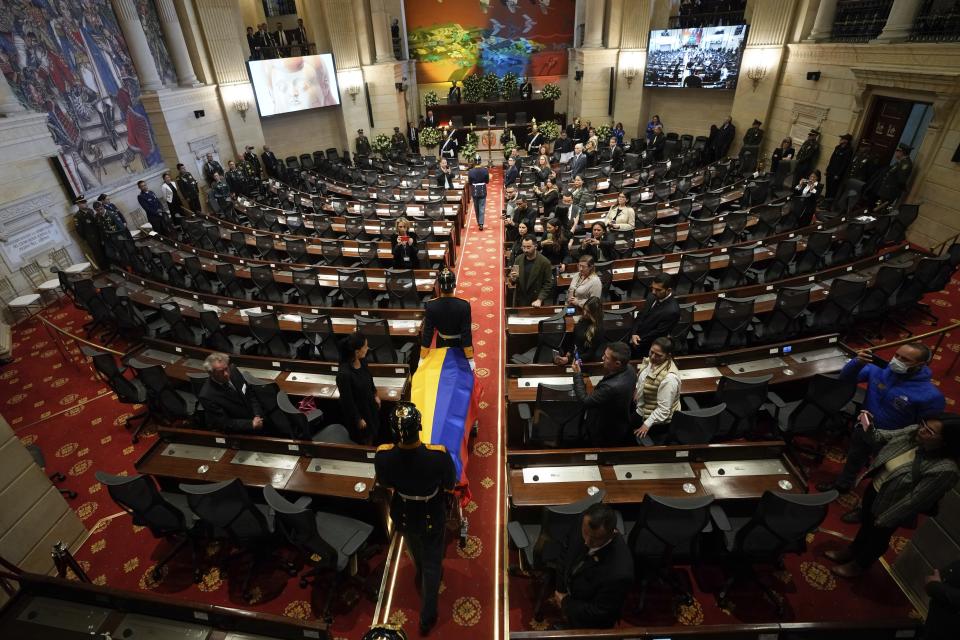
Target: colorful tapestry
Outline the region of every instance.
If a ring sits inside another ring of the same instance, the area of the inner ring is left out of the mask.
[[[177,78],[166,44],[161,28],[154,0],[135,0],[139,17],[153,58],[159,74],[164,84],[176,86]]]
[[[136,174],[160,163],[161,159],[152,127],[140,97],[140,85],[124,39],[116,20],[110,0],[84,0],[78,3],[59,0],[7,0],[0,16],[0,67],[14,93],[26,108],[48,114],[48,126],[59,149],[62,166],[75,191],[85,191],[120,181],[129,181],[129,174]]]
[[[491,73],[501,76],[511,72],[518,76],[554,76],[567,74],[567,50],[573,43],[575,0],[407,0],[405,8],[410,55],[417,60],[417,76],[420,83],[443,82],[462,79],[476,72]]]

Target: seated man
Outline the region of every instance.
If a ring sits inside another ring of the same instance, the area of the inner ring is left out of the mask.
[[[578,526],[573,527],[565,552],[558,563],[556,589],[552,601],[563,613],[565,620],[563,627],[575,629],[592,628],[612,628],[619,621],[627,592],[633,581],[633,561],[623,534],[616,529],[617,521],[616,513],[609,505],[598,503],[588,508]]]
[[[650,293],[646,298],[643,310],[638,313],[634,321],[630,343],[637,358],[644,357],[648,355],[651,344],[655,338],[669,335],[671,328],[678,322],[680,315],[679,305],[672,293],[672,278],[669,274],[659,273],[653,279],[650,286]]]
[[[572,365],[574,392],[584,409],[584,427],[591,447],[611,447],[635,445],[636,441],[632,436],[631,421],[631,404],[636,384],[636,373],[629,364],[630,348],[622,342],[612,342],[607,345],[602,358],[604,376],[594,387],[592,393],[587,394],[580,366],[575,360]]]
[[[873,364],[873,353],[867,349],[859,351],[856,358],[849,361],[840,373],[841,380],[855,378],[859,382],[866,382],[867,386],[863,404],[863,411],[868,413],[873,425],[880,430],[894,430],[920,423],[921,418],[937,415],[944,411],[945,401],[943,394],[931,381],[931,371],[927,365],[931,355],[929,348],[918,341],[900,346],[885,369]],[[855,429],[852,433],[845,464],[841,474],[832,482],[820,484],[816,487],[821,491],[833,489],[843,492],[849,492],[855,484],[857,474],[868,461],[871,453],[870,444],[865,440],[861,429]],[[856,511],[843,517],[848,521],[856,522],[858,516]]]
[[[264,428],[263,410],[253,393],[248,391],[247,385],[237,368],[231,366],[229,354],[213,353],[204,360],[204,369],[208,372],[209,376],[198,396],[199,401],[203,408],[207,425],[209,429],[226,432],[259,432]]]
[[[530,306],[539,307],[552,296],[554,287],[554,278],[552,265],[549,260],[538,252],[536,239],[529,233],[522,241],[522,254],[518,256],[512,266],[509,278],[510,282],[514,287],[512,306]]]

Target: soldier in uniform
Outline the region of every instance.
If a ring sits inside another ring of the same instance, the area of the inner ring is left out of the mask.
[[[107,262],[104,267],[108,267],[110,263],[120,263],[120,241],[131,237],[130,233],[126,226],[126,222],[115,206],[111,205],[112,211],[107,208],[103,199],[105,195],[104,193],[93,205],[97,223],[100,229],[104,252]]]
[[[457,347],[462,348],[473,369],[474,365],[472,343],[471,310],[469,302],[454,295],[456,288],[456,276],[449,268],[444,267],[438,277],[440,296],[426,302],[421,343],[421,359],[427,355],[435,333],[437,334],[436,347]]]
[[[840,137],[840,141],[832,153],[826,170],[827,178],[826,196],[830,201],[835,198],[837,193],[851,163],[853,154],[851,144],[852,138],[852,134],[845,134]]]
[[[407,151],[407,142],[406,138],[401,131],[399,127],[394,127],[394,132],[391,138],[391,146],[394,154],[401,155]]]
[[[374,461],[377,480],[380,485],[393,490],[390,509],[391,519],[404,537],[412,556],[416,570],[416,582],[420,589],[422,601],[419,623],[421,635],[426,635],[437,621],[437,602],[442,570],[447,493],[453,490],[456,482],[456,471],[452,458],[443,446],[426,444],[420,442],[421,414],[412,403],[400,401],[387,419],[397,444],[379,446]]]
[[[95,212],[89,207],[85,196],[81,195],[74,202],[78,208],[74,215],[74,221],[77,232],[87,247],[87,254],[99,269],[106,268],[110,265],[104,252],[102,233]]]
[[[145,212],[153,230],[160,234],[169,236],[171,235],[166,216],[164,214],[163,206],[160,200],[153,191],[149,190],[144,180],[137,181],[137,186],[140,191],[137,197],[138,202]]]
[[[458,85],[456,80],[451,81],[451,86],[448,92],[448,104],[460,104],[462,99],[462,94],[461,89]]]
[[[228,163],[228,168],[224,177],[232,195],[239,195],[245,193],[245,179],[243,174],[237,167],[235,162],[231,160]]]
[[[201,207],[199,193],[199,187],[195,179],[190,172],[186,170],[184,164],[178,162],[177,167],[178,172],[177,185],[184,200],[188,205],[190,210],[196,213],[201,213]]]
[[[252,145],[247,145],[243,157],[244,162],[247,166],[247,172],[250,177],[259,180],[262,172],[260,161]]]
[[[209,203],[214,212],[226,218],[232,218],[233,206],[230,187],[224,179],[219,173],[214,173],[214,182],[209,193]]]
[[[820,147],[818,139],[820,134],[816,129],[811,129],[806,140],[797,153],[794,174],[794,187],[798,184],[800,180],[808,177],[816,163]]]
[[[214,180],[213,175],[218,172],[221,176],[225,173],[223,167],[218,161],[214,159],[212,153],[206,153],[206,160],[203,166],[203,173],[208,185],[212,186]]]
[[[359,155],[369,156],[371,152],[371,148],[369,140],[364,134],[363,129],[358,129],[358,135],[355,141],[356,154]]]
[[[743,146],[758,146],[762,143],[764,132],[761,128],[761,121],[755,119],[752,124],[752,125],[746,132],[743,138]]]
[[[876,155],[871,144],[868,140],[861,140],[855,153],[850,168],[850,173],[848,177],[854,179],[862,181],[865,185],[869,185],[876,175],[879,165]]]
[[[912,172],[912,162],[909,156],[911,149],[907,144],[900,143],[895,150],[893,163],[886,169],[877,182],[873,199],[878,203],[876,208],[880,208],[897,200],[905,191]]]

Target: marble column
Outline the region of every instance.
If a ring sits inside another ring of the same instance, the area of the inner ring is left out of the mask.
[[[5,75],[0,72],[0,116],[13,116],[25,112],[25,109],[18,99],[9,85]]]
[[[609,16],[606,25],[606,47],[612,49],[617,49],[621,48],[622,27],[624,8],[624,0],[609,0]]]
[[[912,32],[915,20],[922,4],[921,0],[894,0],[889,13],[884,29],[874,42],[891,43],[906,41]]]
[[[838,0],[820,0],[812,30],[806,41],[821,42],[825,42],[830,40],[832,36],[832,29],[835,19],[838,2]]]
[[[382,63],[393,62],[396,60],[393,53],[392,40],[390,30],[389,20],[383,0],[371,0],[370,4],[376,57],[376,63]]]
[[[136,6],[133,0],[111,0],[120,26],[138,76],[141,90],[146,91],[156,91],[163,88],[163,83],[158,72],[155,61],[150,50]]]
[[[361,2],[356,2],[352,4],[353,9],[354,23],[356,31],[356,37],[361,66],[369,65],[374,63],[374,57],[370,54],[373,49],[371,39],[371,35],[368,28],[368,20],[365,3]]]
[[[585,32],[583,44],[583,48],[603,48],[603,35],[605,4],[605,0],[586,0],[585,9]]]
[[[195,86],[199,84],[195,74],[173,0],[156,0],[156,6],[168,49],[174,64],[180,86]]]

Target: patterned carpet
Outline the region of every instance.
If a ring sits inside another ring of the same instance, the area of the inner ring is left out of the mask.
[[[241,607],[303,619],[314,619],[326,592],[323,587],[302,589],[282,571],[266,566],[253,578],[258,600],[248,608],[239,596],[239,585],[249,565],[245,560],[229,560],[227,550],[211,545],[205,552],[207,569],[199,586],[190,582],[189,553],[172,561],[160,582],[149,579],[150,569],[167,549],[144,529],[132,526],[93,477],[98,468],[113,473],[133,473],[133,463],[154,441],[148,434],[135,446],[121,426],[124,418],[138,409],[119,404],[74,352],[75,361],[64,359],[43,324],[35,320],[14,328],[13,361],[0,367],[0,410],[24,443],[37,443],[45,453],[49,470],[65,473],[64,487],[79,492],[72,504],[91,533],[76,556],[93,581],[113,587],[162,593],[190,601]],[[455,532],[449,536],[440,603],[440,622],[431,637],[471,640],[506,637],[505,624],[514,630],[540,628],[530,617],[532,581],[518,576],[509,578],[509,606],[502,597],[504,552],[498,533],[502,520],[501,409],[503,313],[501,306],[501,176],[496,170],[489,190],[485,231],[479,232],[471,214],[458,271],[461,296],[472,302],[478,377],[484,386],[478,436],[472,444],[468,470],[474,500],[465,508],[470,524],[467,547],[457,548]],[[786,603],[786,619],[800,621],[826,619],[862,620],[917,615],[880,564],[866,578],[848,585],[833,577],[820,551],[836,546],[856,529],[839,521],[839,516],[860,499],[851,493],[834,505],[824,526],[812,536],[808,554],[787,560],[786,569],[765,576]],[[634,593],[630,596],[624,624],[661,625],[701,625],[772,620],[772,608],[749,587],[732,593],[733,610],[718,609],[712,593],[722,577],[709,566],[700,573],[693,592],[697,602],[674,613],[669,591],[652,584],[643,613],[633,613]],[[414,588],[412,564],[404,552],[398,567],[389,576],[378,619],[402,624],[414,638],[420,600]],[[350,587],[337,594],[333,637],[357,639],[373,620],[376,605]],[[960,338],[948,337],[933,363],[934,377],[947,396],[948,409],[953,407],[960,381],[960,371],[946,372],[960,349]],[[954,321],[954,309],[960,306],[960,290],[955,280],[946,291],[927,300],[942,325]],[[44,317],[69,331],[78,332],[87,318],[68,305],[48,308]],[[844,442],[829,443],[826,460],[810,472],[812,484],[831,476],[843,461]],[[913,531],[899,531],[886,558],[892,561]],[[363,571],[378,572],[384,556],[382,552],[363,565]],[[930,329],[917,318],[908,324],[918,333]]]

